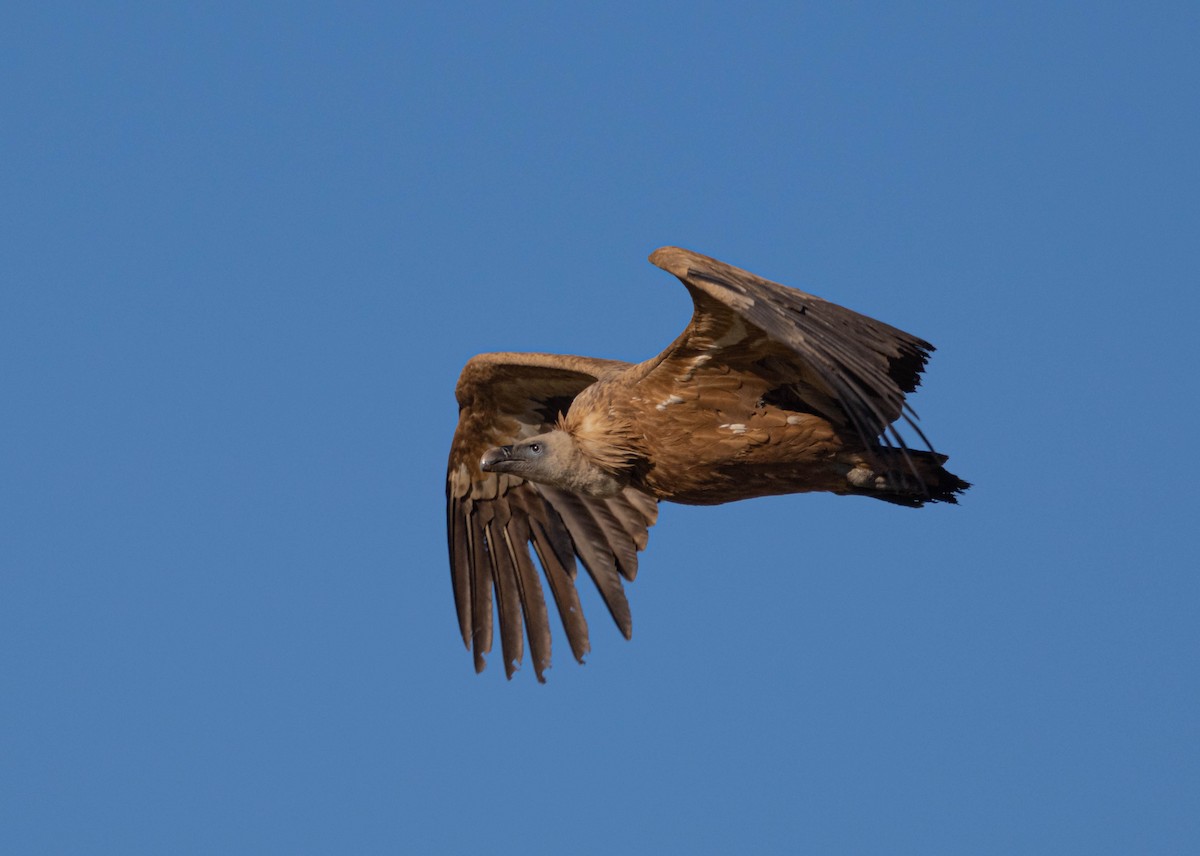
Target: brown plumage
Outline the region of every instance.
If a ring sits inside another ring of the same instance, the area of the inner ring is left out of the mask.
[[[499,353],[477,355],[465,365],[455,390],[461,411],[450,454],[447,482],[448,536],[454,594],[461,633],[479,672],[492,645],[494,597],[506,673],[510,677],[523,658],[525,627],[537,679],[550,664],[551,632],[544,593],[529,547],[538,558],[574,655],[581,662],[590,645],[575,586],[576,556],[583,562],[620,630],[628,639],[633,628],[621,578],[632,581],[660,500],[706,505],[759,496],[815,491],[868,496],[914,508],[933,501],[952,502],[969,485],[943,468],[944,455],[908,449],[892,424],[903,419],[928,446],[904,397],[915,389],[932,345],[907,333],[821,299],[692,252],[667,246],[650,255],[650,261],[680,278],[693,298],[695,312],[685,331],[661,354],[641,364],[566,355]]]

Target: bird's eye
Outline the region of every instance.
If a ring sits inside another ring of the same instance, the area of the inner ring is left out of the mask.
[[[541,447],[539,443],[534,443],[529,446],[530,451],[535,454],[540,453]]]

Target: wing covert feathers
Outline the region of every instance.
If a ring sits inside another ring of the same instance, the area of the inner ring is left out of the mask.
[[[904,441],[891,424],[901,417],[927,443],[915,421],[915,415],[905,401],[905,393],[914,391],[933,346],[928,342],[889,325],[798,290],[775,283],[706,256],[676,247],[664,247],[652,253],[649,261],[679,278],[692,294],[696,309],[690,326],[658,360],[666,358],[673,349],[688,348],[706,327],[728,328],[740,318],[743,335],[731,335],[725,349],[756,357],[790,360],[796,379],[810,390],[822,393],[840,409],[845,421],[854,427],[866,447],[878,440],[904,448]]]

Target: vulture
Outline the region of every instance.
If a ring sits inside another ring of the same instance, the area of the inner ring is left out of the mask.
[[[462,638],[480,672],[492,647],[495,612],[506,674],[510,678],[523,659],[526,634],[536,678],[542,682],[551,658],[550,618],[541,578],[548,586],[573,654],[580,663],[591,646],[576,586],[577,560],[581,561],[622,635],[632,637],[631,613],[622,582],[633,580],[660,501],[709,506],[754,497],[815,491],[870,497],[911,508],[934,502],[952,503],[970,485],[942,467],[948,457],[933,451],[904,396],[914,390],[933,346],[913,335],[816,297],[689,250],[664,246],[648,259],[683,282],[695,305],[689,325],[663,352],[642,363],[543,353],[485,353],[468,360],[455,387],[460,412],[450,451],[446,486],[449,554],[454,598]],[[928,450],[909,449],[895,426],[898,420],[910,426]]]

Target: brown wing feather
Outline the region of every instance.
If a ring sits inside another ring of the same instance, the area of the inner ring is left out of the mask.
[[[597,587],[613,619],[625,637],[630,639],[632,632],[631,614],[617,567],[619,553],[632,547],[628,540],[604,527],[597,519],[599,510],[608,511],[603,504],[584,496],[544,485],[538,485],[537,489],[546,497],[560,514],[570,534],[577,553]]]
[[[449,458],[447,481],[447,533],[456,609],[464,644],[473,651],[477,670],[482,670],[492,645],[494,601],[506,673],[509,677],[523,658],[522,626],[527,632],[535,672],[540,681],[550,662],[550,627],[544,595],[528,549],[532,545],[548,582],[573,653],[580,661],[589,649],[587,627],[574,583],[576,555],[582,558],[622,632],[628,637],[631,625],[620,576],[632,579],[636,571],[636,553],[646,545],[648,527],[654,524],[657,503],[631,489],[616,497],[603,499],[552,491],[512,476],[483,473],[478,464],[485,450],[549,430],[574,397],[598,379],[629,366],[623,362],[561,355],[500,353],[475,356],[464,368],[455,391],[461,411]]]
[[[698,370],[713,372],[731,366],[740,371],[769,375],[773,383],[784,377],[791,382],[791,393],[832,421],[851,424],[867,448],[879,437],[887,443],[890,424],[902,416],[925,441],[904,396],[915,389],[933,346],[911,334],[801,291],[775,283],[703,255],[674,247],[663,247],[651,255],[649,261],[680,278],[693,297],[695,312],[687,330],[660,356],[646,365],[647,374],[679,371],[680,356],[703,353],[712,359]],[[893,428],[890,438],[903,448],[904,442]]]

